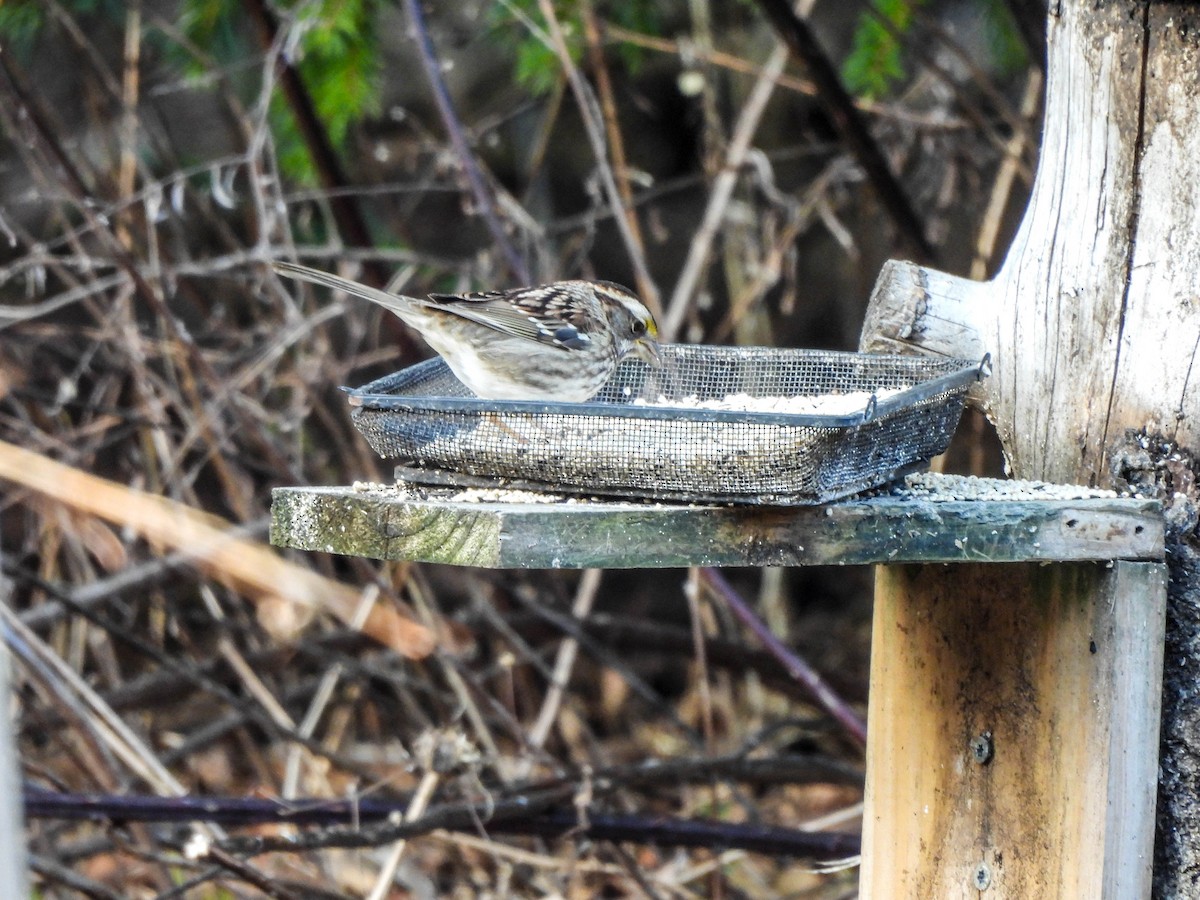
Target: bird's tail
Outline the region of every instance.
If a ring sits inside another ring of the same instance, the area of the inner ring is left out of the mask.
[[[414,306],[421,306],[421,301],[400,295],[394,294],[313,268],[283,260],[273,260],[271,264],[275,271],[282,275],[338,290],[375,302],[404,318],[413,311]]]

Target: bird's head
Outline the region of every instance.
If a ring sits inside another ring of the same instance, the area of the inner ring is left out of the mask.
[[[632,355],[654,366],[660,366],[662,361],[658,339],[658,327],[653,315],[631,290],[613,282],[602,281],[593,283],[593,287],[610,323],[613,332],[618,358]]]

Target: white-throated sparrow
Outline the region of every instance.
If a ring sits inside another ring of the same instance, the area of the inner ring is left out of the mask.
[[[592,398],[612,374],[618,362],[630,355],[658,365],[657,324],[649,311],[631,291],[612,282],[573,280],[532,287],[454,295],[435,294],[423,299],[393,294],[292,262],[276,261],[271,264],[281,274],[353,294],[384,306],[415,330],[441,355],[454,374],[479,397],[487,399],[581,402]]]

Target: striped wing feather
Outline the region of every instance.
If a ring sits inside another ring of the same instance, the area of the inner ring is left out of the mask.
[[[577,291],[561,284],[501,291],[478,292],[460,295],[430,294],[430,306],[507,334],[570,350],[584,349],[592,343],[589,331],[594,330],[595,319],[588,311]]]

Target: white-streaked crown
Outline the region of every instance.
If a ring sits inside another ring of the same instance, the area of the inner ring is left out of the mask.
[[[616,283],[604,281],[591,282],[594,291],[603,305],[620,308],[624,315],[609,314],[610,319],[633,321],[640,322],[644,329],[643,336],[651,340],[656,340],[658,335],[657,323],[649,310],[632,291]]]

